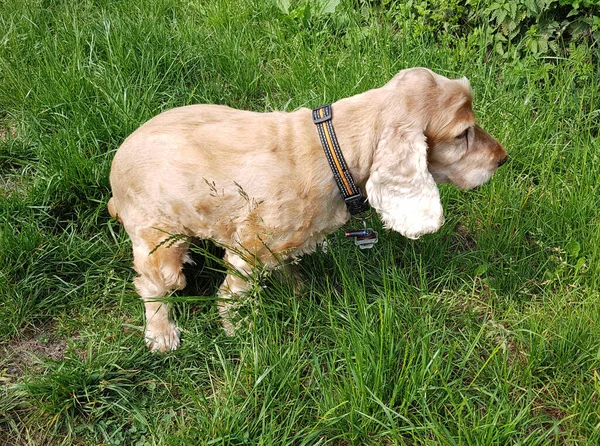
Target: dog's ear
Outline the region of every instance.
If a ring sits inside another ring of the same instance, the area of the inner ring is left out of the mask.
[[[423,132],[395,128],[385,132],[376,149],[369,178],[366,184],[366,190],[370,204],[380,215],[386,227],[394,230],[411,239],[416,239],[424,234],[436,232],[443,223],[443,211],[437,186],[427,167],[427,143]]]

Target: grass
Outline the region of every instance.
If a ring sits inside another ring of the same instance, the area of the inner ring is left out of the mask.
[[[600,445],[600,302],[599,123],[597,47],[573,46],[564,58],[500,57],[488,52],[481,41],[411,33],[410,18],[393,17],[368,2],[357,8],[342,2],[332,15],[294,2],[286,12],[274,3],[248,0],[193,2],[179,0],[101,1],[3,0],[0,26],[0,353],[0,444],[225,444]],[[218,103],[258,111],[312,107],[382,85],[401,68],[423,65],[449,77],[468,76],[473,85],[480,124],[505,144],[511,159],[485,187],[467,193],[441,186],[447,223],[439,232],[415,242],[382,230],[379,244],[369,252],[360,252],[338,232],[329,238],[329,252],[304,257],[301,265],[307,286],[298,296],[287,283],[269,277],[248,305],[252,329],[229,339],[220,330],[213,296],[222,277],[212,260],[187,270],[190,287],[172,298],[184,341],[180,350],[162,355],[149,354],[143,343],[143,309],[132,287],[130,244],[125,233],[107,214],[109,162],[127,134],[161,110],[192,103]]]

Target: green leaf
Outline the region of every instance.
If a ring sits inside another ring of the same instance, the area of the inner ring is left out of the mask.
[[[538,52],[538,45],[536,40],[532,39],[527,43],[527,46],[533,54],[537,54]]]
[[[582,257],[578,259],[575,266],[575,271],[578,272],[579,272],[584,265],[586,260],[585,257]]]
[[[488,269],[488,265],[484,263],[476,268],[474,272],[474,275],[477,276],[481,276],[486,273]]]
[[[325,0],[323,7],[321,11],[323,13],[333,13],[340,2],[340,0]]]
[[[579,256],[580,250],[580,244],[576,241],[573,240],[569,241],[565,247],[565,251],[571,256],[575,258]]]
[[[533,13],[535,14],[539,14],[540,11],[539,10],[538,6],[534,0],[525,0],[525,6],[527,7],[528,11]]]
[[[496,24],[499,25],[503,23],[507,15],[507,11],[503,9],[496,9],[492,15],[492,19],[496,19]]]
[[[504,54],[504,49],[502,43],[503,42],[497,41],[495,45],[494,46],[495,51],[499,54],[502,55]]]
[[[282,12],[285,14],[289,14],[289,9],[291,0],[276,0],[276,5],[280,10]]]
[[[304,8],[302,19],[304,26],[308,27],[312,17],[311,3],[307,3]]]

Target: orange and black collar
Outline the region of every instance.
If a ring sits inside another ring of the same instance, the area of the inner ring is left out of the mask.
[[[313,109],[312,114],[313,121],[317,127],[319,135],[325,154],[333,173],[336,183],[343,197],[349,212],[353,216],[370,210],[369,203],[355,183],[353,177],[348,169],[337,139],[332,122],[332,109],[330,103]]]

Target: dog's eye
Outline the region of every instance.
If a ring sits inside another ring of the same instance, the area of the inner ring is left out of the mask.
[[[466,138],[468,135],[468,130],[470,129],[466,128],[462,133],[457,136],[456,137],[457,141],[459,139]]]

